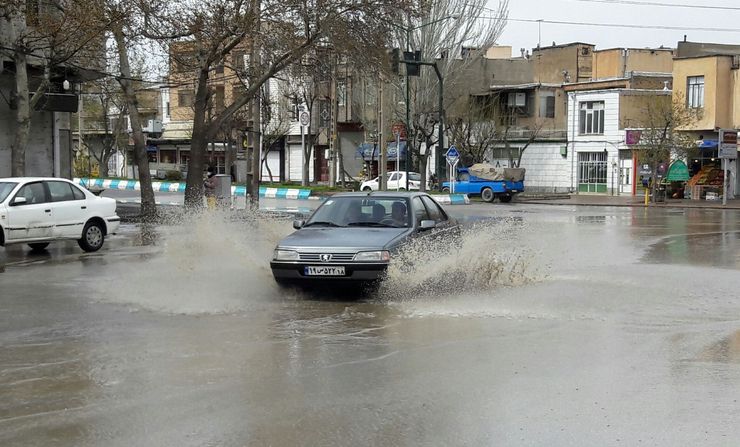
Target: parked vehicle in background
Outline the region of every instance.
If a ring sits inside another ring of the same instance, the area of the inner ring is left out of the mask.
[[[97,251],[103,246],[106,235],[115,233],[119,229],[120,219],[116,213],[116,201],[110,198],[98,197],[68,180],[60,178],[0,178],[0,246],[15,244],[26,243],[33,249],[40,250],[46,248],[52,241],[68,239],[76,240],[83,250],[89,252]]]
[[[406,175],[405,171],[391,171],[387,173],[387,188],[389,191],[402,190],[406,190]],[[360,186],[360,191],[376,191],[380,190],[379,177],[363,182]],[[419,173],[413,172],[409,172],[409,183],[408,181],[409,190],[420,190],[421,176]]]
[[[410,192],[356,192],[335,194],[322,203],[307,221],[297,220],[293,225],[297,231],[280,241],[276,247],[270,264],[275,281],[280,284],[291,284],[307,286],[319,283],[342,284],[359,284],[372,283],[382,279],[390,261],[400,247],[414,237],[459,237],[459,228],[457,222],[446,214],[443,208],[427,194]]]
[[[514,195],[524,191],[524,184],[525,168],[500,168],[487,164],[476,164],[468,168],[464,167],[458,169],[457,180],[454,185],[454,193],[468,194],[474,196],[480,196],[483,201],[490,202],[497,198],[502,202],[506,203],[511,201]],[[442,183],[442,190],[450,193],[452,186],[450,181]]]

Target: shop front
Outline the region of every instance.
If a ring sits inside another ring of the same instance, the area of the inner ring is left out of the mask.
[[[379,146],[375,143],[363,143],[358,146],[356,153],[356,158],[361,158],[364,162],[366,179],[371,179],[379,176]],[[398,149],[395,141],[386,145],[386,172],[406,169],[406,141],[401,141]]]

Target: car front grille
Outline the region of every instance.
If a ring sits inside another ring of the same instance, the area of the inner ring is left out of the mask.
[[[300,260],[305,261],[309,261],[322,262],[321,255],[329,254],[332,258],[327,262],[348,261],[352,261],[356,253],[300,253]]]

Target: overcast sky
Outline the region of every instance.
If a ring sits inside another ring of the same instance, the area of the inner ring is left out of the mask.
[[[538,44],[538,23],[521,22],[516,20],[541,20],[541,41],[543,46],[579,41],[594,44],[600,49],[619,47],[629,47],[636,48],[665,46],[672,47],[686,34],[689,41],[740,44],[740,0],[509,0],[509,21],[500,40],[500,45],[511,45],[516,56],[521,48],[531,49]],[[646,28],[622,28],[599,26],[584,26],[548,23],[546,21],[579,22],[599,24],[638,25]],[[726,29],[721,32],[712,32],[695,28]],[[690,5],[695,7],[660,6],[656,4],[675,5]],[[494,7],[498,0],[489,0],[490,7]],[[681,29],[660,29],[654,27],[677,27]],[[713,9],[696,8],[700,6]]]

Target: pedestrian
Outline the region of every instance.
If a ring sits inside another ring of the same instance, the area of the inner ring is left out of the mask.
[[[212,166],[208,166],[207,171],[207,175],[204,181],[204,191],[208,208],[211,209],[215,209],[216,205],[216,185],[215,168]]]

